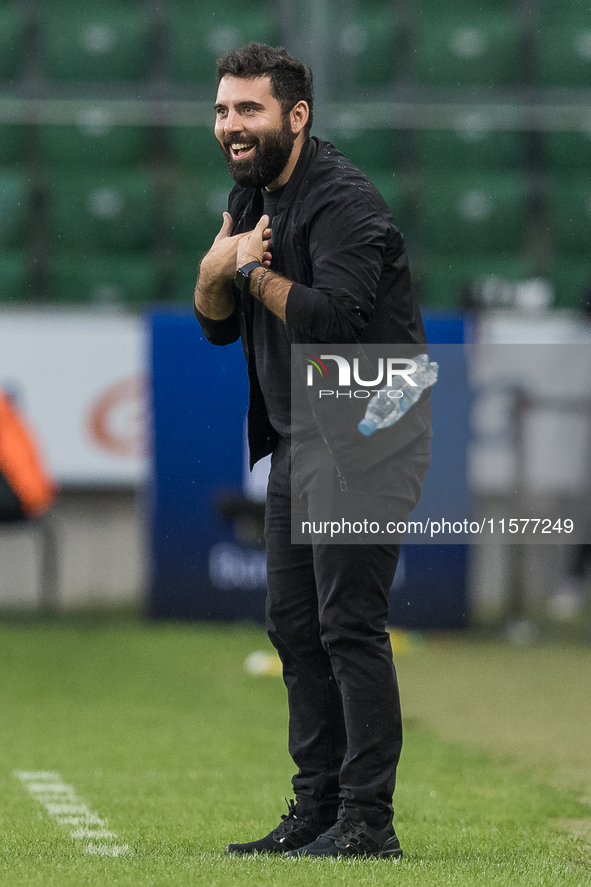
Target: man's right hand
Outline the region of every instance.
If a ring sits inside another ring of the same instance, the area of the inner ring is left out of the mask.
[[[195,306],[202,314],[212,319],[224,319],[233,313],[235,307],[230,284],[236,274],[238,245],[243,238],[251,235],[251,231],[235,235],[231,234],[233,222],[229,213],[224,211],[222,226],[211,247],[202,260],[195,290]],[[263,244],[264,250],[262,264],[269,269],[271,262],[271,229],[267,228],[263,233]]]
[[[235,235],[231,234],[233,222],[229,213],[223,212],[223,224],[210,249],[203,259],[201,265],[201,273],[205,272],[208,279],[227,282],[233,280],[238,267],[237,256],[239,241],[251,235],[251,231]],[[270,267],[271,261],[271,229],[267,228],[263,233],[263,243],[264,251],[262,263],[265,267]]]
[[[222,226],[209,250],[201,262],[200,275],[205,275],[208,281],[221,283],[231,281],[236,273],[236,261],[238,241],[246,235],[242,234],[231,236],[233,222],[229,213],[224,212]]]
[[[210,249],[203,258],[200,265],[198,278],[194,293],[195,307],[204,315],[214,320],[221,320],[233,313],[235,307],[230,284],[236,272],[236,259],[238,242],[244,235],[231,236],[233,222],[229,213],[223,212],[223,224]]]

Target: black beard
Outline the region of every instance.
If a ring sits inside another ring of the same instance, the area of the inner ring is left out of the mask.
[[[258,188],[264,188],[277,179],[283,171],[290,157],[295,139],[291,129],[289,117],[285,117],[281,128],[271,131],[262,138],[255,140],[255,150],[252,158],[244,161],[233,159],[229,147],[237,138],[226,137],[222,147],[230,173],[237,184],[243,187]]]

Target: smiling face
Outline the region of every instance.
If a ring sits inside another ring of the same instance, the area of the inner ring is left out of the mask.
[[[304,131],[300,121],[301,114],[294,109],[284,115],[280,102],[271,93],[270,79],[266,76],[246,79],[226,75],[220,81],[215,105],[216,119],[214,132],[225,154],[232,177],[240,186],[273,189],[285,184],[295,165],[303,140],[299,135]],[[298,103],[307,109],[306,102]]]

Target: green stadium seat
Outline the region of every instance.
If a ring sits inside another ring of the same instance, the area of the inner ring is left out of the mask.
[[[416,14],[425,15],[440,15],[443,7],[446,11],[452,11],[456,14],[464,13],[473,11],[474,5],[473,0],[412,0],[412,9]],[[486,8],[495,11],[503,13],[512,12],[515,6],[515,0],[486,0]],[[485,4],[478,4],[479,7]]]
[[[577,88],[591,88],[591,19],[587,6],[587,17],[586,21],[566,20],[541,27],[537,36],[537,45],[538,83],[543,86],[550,87]]]
[[[484,277],[496,277],[505,280],[525,280],[533,276],[531,264],[524,258],[510,254],[462,256],[430,254],[416,261],[412,264],[412,275],[421,305],[439,308],[462,308],[466,289],[472,281]]]
[[[222,225],[222,213],[227,209],[228,195],[233,183],[229,176],[217,179],[204,179],[188,176],[179,177],[170,194],[169,226],[172,243],[176,249],[187,252],[193,250],[197,261],[201,258],[202,254],[208,250]]]
[[[399,168],[402,157],[400,142],[400,132],[392,129],[379,128],[371,129],[355,129],[347,127],[340,129],[336,128],[329,131],[327,138],[334,144],[336,148],[348,158],[365,173],[369,170],[380,170],[390,173],[394,170]]]
[[[585,302],[591,298],[591,258],[575,258],[563,255],[556,258],[551,274],[551,278],[555,291],[555,308],[567,308],[582,309]]]
[[[53,302],[64,304],[82,303],[108,306],[112,305],[137,306],[151,304],[159,298],[159,274],[155,263],[150,256],[81,253],[65,251],[54,256],[49,263],[49,292]]]
[[[464,169],[488,171],[518,168],[524,164],[526,159],[526,141],[524,132],[512,131],[500,131],[491,129],[487,115],[479,113],[466,113],[456,119],[454,128],[444,129],[419,130],[414,133],[418,160],[423,167],[435,170]]]
[[[376,170],[368,169],[366,172],[367,177],[376,187],[383,197],[392,213],[397,213],[399,214],[405,210],[405,191],[402,178],[399,174],[382,170]]]
[[[15,169],[2,169],[0,173],[0,247],[13,246],[21,243],[25,233],[29,214],[31,190],[30,183],[25,173]]]
[[[24,24],[20,4],[1,2],[0,7],[0,81],[9,81],[15,79],[19,75],[24,59]]]
[[[153,242],[155,211],[155,196],[152,181],[148,175],[138,171],[69,175],[64,171],[52,175],[48,191],[48,211],[50,232],[54,242],[60,246],[98,251],[103,250],[126,251],[144,249]]]
[[[168,293],[169,300],[179,304],[184,304],[188,307],[192,307],[193,301],[193,295],[197,278],[200,255],[192,250],[188,252],[180,252],[176,254],[170,280],[169,292]]]
[[[386,202],[392,214],[396,224],[406,237],[413,231],[413,223],[412,204],[406,182],[405,177],[395,173],[389,173],[382,170],[375,170],[368,169],[365,174],[377,188]]]
[[[549,18],[554,21],[559,21],[565,17],[565,15],[574,16],[581,18],[588,18],[589,6],[587,0],[561,0],[561,4],[558,7],[554,0],[538,0],[541,15],[545,20]]]
[[[30,128],[24,126],[13,124],[0,124],[0,164],[5,165],[16,164],[22,161],[27,152],[28,145],[30,141]]]
[[[211,126],[177,126],[169,128],[168,133],[172,155],[176,162],[180,165],[204,176],[221,176],[227,168],[226,162],[220,146],[213,133],[214,114],[212,109],[212,121]]]
[[[567,22],[577,24],[582,24],[589,23],[589,3],[585,0],[561,0],[560,4],[552,0],[538,0],[538,17],[540,25],[544,27],[549,27],[557,25],[561,25]]]
[[[542,162],[548,171],[564,172],[574,170],[591,170],[591,123],[587,130],[575,132],[546,132],[540,134]]]
[[[416,81],[419,85],[441,87],[473,86],[494,87],[510,86],[520,81],[520,57],[517,25],[513,15],[467,9],[465,12],[423,16],[417,22],[412,43],[412,54]]]
[[[30,295],[30,270],[28,258],[25,252],[14,250],[0,250],[0,302],[3,306],[20,303],[27,300]]]
[[[362,87],[377,87],[387,85],[394,77],[401,58],[399,32],[391,5],[383,2],[379,4],[357,6],[355,20],[345,23],[338,34],[338,46],[345,71],[351,71],[355,85]]]
[[[66,0],[56,0],[41,5],[41,24],[40,41],[47,76],[60,81],[137,81],[145,78],[148,71],[148,19],[145,5],[135,0],[120,2],[116,0],[95,0],[88,4]]]
[[[547,198],[548,202],[548,215],[551,240],[558,252],[585,253],[591,257],[591,179],[588,175],[580,176],[565,175],[553,177],[548,184]]]
[[[137,164],[145,160],[148,152],[149,134],[145,127],[138,126],[114,125],[111,113],[106,109],[89,107],[79,115],[79,122],[75,125],[46,125],[40,128],[40,143],[44,159],[49,165],[74,167],[85,166],[89,169]]]
[[[522,174],[510,172],[484,174],[472,173],[425,176],[420,187],[416,207],[418,228],[425,249],[433,252],[462,254],[508,251],[519,252],[523,243],[528,217],[528,194],[527,181]]]
[[[200,83],[214,88],[216,81],[216,60],[229,49],[253,41],[274,44],[280,42],[267,4],[255,3],[232,5],[222,2],[214,6],[197,4],[191,0],[184,0],[169,5],[168,47],[169,59],[168,65],[171,78],[175,81],[185,83]]]

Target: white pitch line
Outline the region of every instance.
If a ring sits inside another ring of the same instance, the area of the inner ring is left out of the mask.
[[[71,827],[70,836],[75,840],[90,840],[83,849],[86,854],[117,857],[131,854],[128,844],[116,844],[117,835],[108,829],[107,823],[91,810],[77,795],[73,787],[63,782],[59,773],[47,771],[15,771],[14,775],[22,782],[31,796],[45,807],[48,814],[61,826]],[[101,842],[94,844],[92,840]]]

